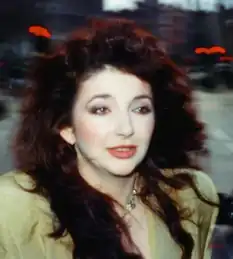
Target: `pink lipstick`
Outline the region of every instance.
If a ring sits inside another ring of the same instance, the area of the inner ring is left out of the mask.
[[[120,145],[122,146],[118,146],[110,148],[107,149],[110,154],[114,157],[120,159],[128,159],[132,157],[136,154],[137,148],[137,146],[133,145]]]

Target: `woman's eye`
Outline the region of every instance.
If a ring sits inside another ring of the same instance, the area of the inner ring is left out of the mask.
[[[108,108],[106,107],[92,107],[90,110],[91,113],[95,115],[104,115],[110,112]]]
[[[135,109],[134,108],[134,112],[141,114],[144,114],[142,115],[150,113],[152,110],[151,108],[146,106],[141,106],[143,107],[139,107]]]

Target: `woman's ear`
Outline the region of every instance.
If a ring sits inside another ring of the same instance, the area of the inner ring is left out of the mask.
[[[76,140],[74,132],[72,127],[67,127],[61,130],[60,131],[60,135],[68,144],[73,145],[76,143]]]

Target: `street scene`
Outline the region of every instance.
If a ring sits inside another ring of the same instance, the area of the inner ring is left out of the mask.
[[[53,51],[59,49],[63,42],[78,29],[85,25],[89,28],[101,27],[106,18],[121,21],[126,21],[130,24],[137,24],[142,30],[146,29],[156,39],[158,50],[168,55],[171,59],[187,77],[193,90],[193,99],[200,120],[204,122],[207,135],[206,147],[210,150],[208,155],[201,154],[198,158],[204,172],[210,176],[216,187],[219,196],[227,197],[227,203],[220,202],[221,211],[226,217],[221,221],[217,218],[217,223],[213,224],[214,234],[210,244],[213,250],[212,259],[233,259],[233,47],[233,0],[128,0],[124,1],[114,0],[94,0],[82,1],[66,0],[53,1],[49,0],[33,1],[21,1],[9,0],[1,6],[0,11],[1,26],[0,49],[0,175],[7,174],[15,170],[12,154],[11,147],[18,124],[19,112],[23,91],[28,84],[31,68],[38,60],[53,56]],[[69,65],[69,56],[65,54],[65,66]],[[0,259],[2,241],[0,231]],[[148,136],[148,129],[144,127],[146,136]],[[68,197],[76,197],[75,194]],[[117,187],[119,191],[119,183]],[[130,191],[134,192],[134,188]]]

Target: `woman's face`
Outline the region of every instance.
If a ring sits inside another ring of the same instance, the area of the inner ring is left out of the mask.
[[[107,172],[116,176],[128,176],[143,159],[148,149],[152,134],[154,129],[155,119],[152,96],[150,85],[135,76],[107,66],[106,68],[93,74],[81,84],[74,106],[73,113],[73,128],[68,135],[65,131],[61,134],[65,140],[72,144],[76,143],[76,148],[78,156],[78,165],[87,168]]]

